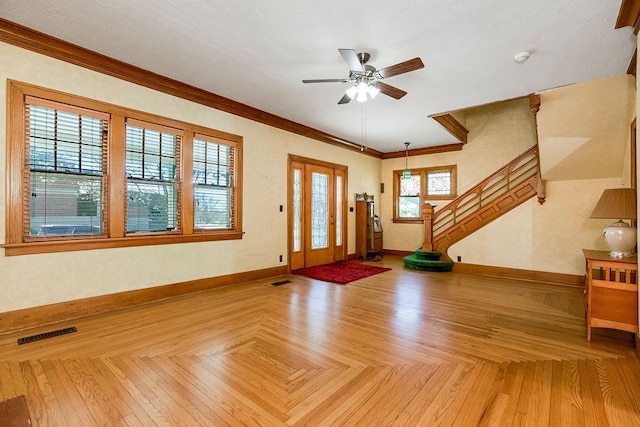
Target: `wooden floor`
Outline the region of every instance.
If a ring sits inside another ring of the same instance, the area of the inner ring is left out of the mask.
[[[39,426],[148,425],[178,426],[279,425],[400,425],[404,426],[547,425],[640,426],[640,363],[631,342],[597,334],[589,344],[586,339],[582,289],[448,273],[429,273],[405,270],[399,258],[389,257],[373,264],[394,268],[390,271],[342,286],[293,275],[202,292],[123,311],[12,334],[0,335],[0,401],[25,394],[32,420]],[[75,325],[79,332],[18,346],[16,338]],[[273,281],[291,279],[291,283],[272,287]]]

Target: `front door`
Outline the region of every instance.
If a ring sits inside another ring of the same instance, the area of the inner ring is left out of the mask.
[[[292,270],[300,268],[330,263],[337,260],[342,260],[346,258],[345,232],[346,226],[344,211],[346,206],[345,193],[345,187],[346,167],[319,162],[315,162],[308,159],[301,159],[291,156],[290,167],[289,204],[289,226],[290,246],[289,257]]]

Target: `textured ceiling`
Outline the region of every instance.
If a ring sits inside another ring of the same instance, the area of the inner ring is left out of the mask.
[[[635,48],[635,38],[630,28],[614,29],[621,0],[485,0],[481,1],[409,0],[395,2],[376,0],[259,1],[255,0],[110,1],[78,0],[0,0],[0,17],[46,33],[106,55],[354,142],[363,143],[363,116],[366,123],[366,145],[384,152],[404,150],[404,141],[410,141],[412,149],[455,142],[429,115],[512,98],[559,86],[625,73]],[[419,56],[426,68],[386,79],[384,81],[409,93],[399,101],[383,95],[366,103],[336,104],[348,86],[342,83],[302,84],[301,79],[348,77],[348,69],[337,49],[350,48],[372,54],[369,63],[378,69]],[[533,53],[528,62],[519,65],[513,61],[514,54],[527,49]]]

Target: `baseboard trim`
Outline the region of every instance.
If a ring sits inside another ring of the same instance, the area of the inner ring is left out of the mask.
[[[489,266],[454,262],[453,272],[467,274],[472,274],[497,277],[501,277],[513,279],[542,282],[559,285],[584,288],[584,276],[568,274],[544,272],[540,271],[519,269],[502,267]]]
[[[288,266],[275,267],[189,281],[166,285],[99,296],[0,313],[0,334],[7,333],[38,326],[56,323],[73,319],[117,310],[181,295],[236,284],[288,274]]]
[[[390,255],[402,257],[413,254],[414,253],[413,251],[397,250],[388,249],[384,249],[383,252],[386,255]]]

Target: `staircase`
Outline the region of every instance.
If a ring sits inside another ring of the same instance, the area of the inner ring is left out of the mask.
[[[404,258],[405,266],[413,269],[429,271],[451,271],[453,263],[447,252],[449,247],[538,194],[539,203],[544,203],[544,182],[540,180],[538,150],[537,145],[526,151],[435,213],[432,205],[426,204],[423,208],[423,217],[425,224],[425,234],[422,248]],[[433,264],[440,261],[445,264]]]

